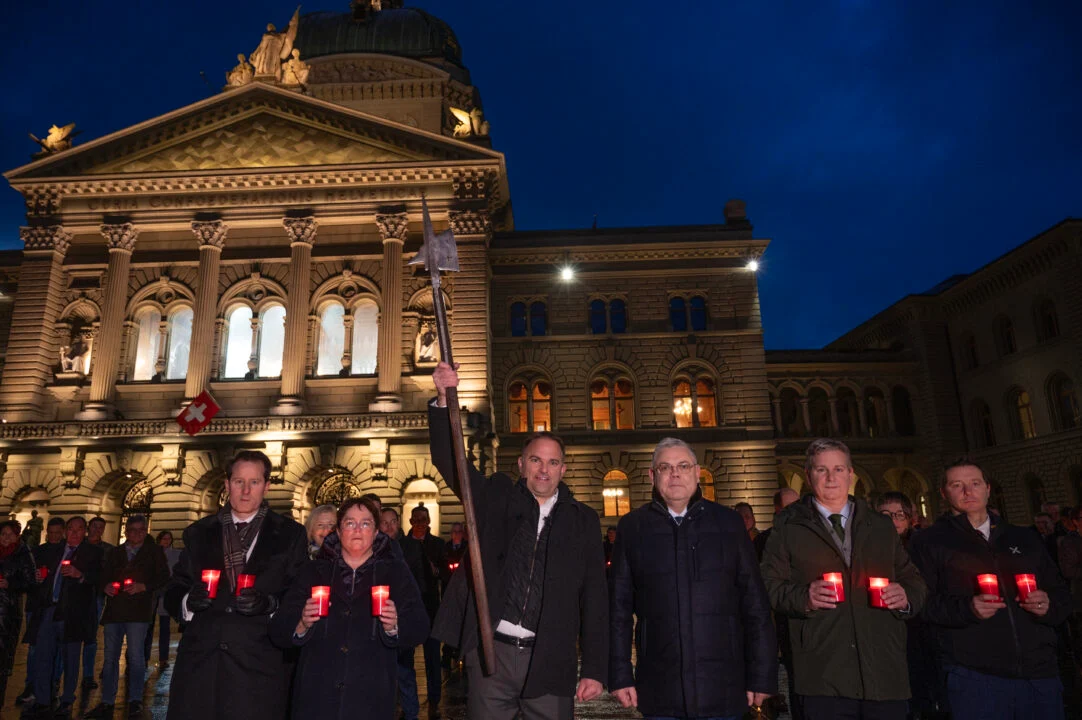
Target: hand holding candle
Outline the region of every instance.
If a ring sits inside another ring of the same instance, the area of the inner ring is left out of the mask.
[[[841,582],[839,573],[828,573],[825,575],[837,575],[839,579],[837,584],[832,580],[822,579],[811,582],[809,586],[809,593],[807,607],[808,611],[834,609],[840,601],[844,599],[844,586]],[[841,590],[841,600],[838,593],[839,585]]]
[[[313,586],[311,593],[311,598],[316,601],[316,607],[318,614],[318,618],[327,617],[329,610],[329,601],[331,589],[329,586]]]
[[[1015,578],[1020,606],[1028,612],[1037,616],[1044,616],[1049,610],[1049,598],[1046,592],[1038,589],[1034,574],[1016,574]]]
[[[982,574],[977,577],[979,592],[972,600],[971,607],[975,615],[981,620],[985,620],[991,617],[1006,606],[999,594],[998,577],[993,574]]]
[[[1029,595],[1033,592],[1037,590],[1035,575],[1029,574],[1017,574],[1015,577],[1016,585],[1018,592],[1018,599],[1020,603],[1025,603]]]
[[[105,592],[107,596],[114,597],[119,593],[121,586],[121,582],[112,582],[105,588]]]
[[[844,582],[842,574],[838,572],[825,573],[822,580],[832,588],[834,595],[834,602],[839,603],[844,601],[845,597],[844,586]]]
[[[39,582],[43,582],[48,576],[49,572],[49,568],[46,566],[40,566],[38,569],[38,576]]]
[[[236,595],[239,596],[244,589],[251,588],[255,585],[256,576],[251,574],[238,574],[236,582]]]
[[[390,586],[382,585],[374,585],[371,589],[371,612],[373,617],[380,617],[383,613],[384,606],[389,599]]]
[[[869,580],[869,606],[877,608],[886,608],[887,606],[883,596],[884,590],[889,584],[889,578],[871,577]]]
[[[206,584],[207,588],[208,597],[212,599],[216,598],[221,572],[220,570],[212,569],[204,569],[201,578],[204,584]]]

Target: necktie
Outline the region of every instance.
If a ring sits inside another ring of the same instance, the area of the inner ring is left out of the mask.
[[[832,525],[834,531],[838,538],[844,543],[845,537],[845,530],[842,521],[842,514],[830,514],[829,519]]]
[[[58,566],[55,576],[52,597],[53,603],[58,602],[61,590],[61,583],[62,577],[60,573],[60,569]],[[75,548],[69,545],[65,547],[63,560],[69,560],[74,553]]]
[[[235,527],[238,533],[242,532],[247,526],[250,523],[246,522],[238,522],[240,523],[235,523]]]
[[[681,525],[685,518],[684,516],[674,516],[673,519],[674,521],[678,526]]]

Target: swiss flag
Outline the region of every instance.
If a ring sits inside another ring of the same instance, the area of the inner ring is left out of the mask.
[[[220,410],[220,406],[214,400],[208,391],[204,391],[177,415],[176,421],[190,436],[194,436],[207,427]]]

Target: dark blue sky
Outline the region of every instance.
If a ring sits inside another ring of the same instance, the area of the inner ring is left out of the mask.
[[[588,227],[597,212],[601,227],[721,222],[726,199],[744,198],[758,237],[772,238],[760,277],[768,348],[819,347],[908,293],[925,290],[951,274],[971,271],[1062,219],[1082,214],[1082,2],[968,1],[718,2],[714,0],[539,2],[523,0],[418,0],[414,4],[447,20],[457,34],[476,85],[481,89],[495,147],[507,154],[518,229]],[[23,165],[35,148],[25,133],[43,134],[51,123],[78,122],[82,143],[205,97],[220,87],[237,54],[253,50],[267,21],[283,27],[295,6],[293,0],[152,2],[41,0],[7,8],[0,41],[6,88],[0,123],[0,167]],[[0,248],[16,247],[24,209],[17,193],[0,189]],[[349,0],[312,0],[301,11],[348,10]]]

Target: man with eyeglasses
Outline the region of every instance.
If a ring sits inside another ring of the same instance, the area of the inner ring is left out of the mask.
[[[653,486],[653,501],[625,515],[618,523],[612,558],[610,586],[610,689],[624,707],[637,707],[647,719],[704,718],[741,718],[751,706],[759,706],[777,690],[777,649],[768,599],[761,578],[755,553],[741,514],[704,499],[699,488],[699,469],[693,449],[681,439],[665,438],[655,448],[649,473]],[[631,665],[633,629],[638,668]]]
[[[470,527],[470,542],[479,542],[495,639],[494,675],[484,676],[480,664],[476,609],[469,566],[452,576],[434,625],[432,636],[463,650],[468,679],[467,717],[473,720],[510,720],[520,713],[523,720],[571,720],[575,700],[588,701],[600,696],[607,672],[608,614],[600,523],[597,511],[574,499],[563,478],[566,469],[563,443],[557,436],[543,431],[526,438],[518,464],[518,480],[500,471],[487,478],[470,465],[470,479],[476,510],[477,527]],[[446,388],[458,386],[457,371],[442,361],[432,374],[438,397],[429,408],[430,445],[433,463],[454,491],[458,494],[446,400]]]
[[[910,689],[907,668],[905,620],[920,611],[928,589],[905,551],[890,519],[874,511],[864,500],[849,495],[854,475],[848,446],[834,439],[817,439],[807,447],[805,470],[812,492],[778,514],[760,567],[775,612],[788,617],[793,649],[795,685],[805,720],[833,720],[841,717],[862,720],[905,720]],[[874,577],[880,606],[873,601],[872,581]]]
[[[174,617],[187,623],[178,648],[169,695],[168,720],[202,720],[254,718],[261,720],[285,719],[289,711],[289,697],[293,666],[292,657],[270,643],[269,623],[281,599],[307,560],[307,533],[302,525],[271,510],[265,496],[270,486],[271,461],[263,452],[247,450],[238,453],[226,467],[227,504],[217,513],[192,523],[183,533],[183,550],[164,595],[165,606]],[[220,573],[213,598],[202,571],[211,569]]]

